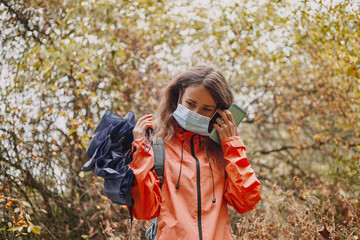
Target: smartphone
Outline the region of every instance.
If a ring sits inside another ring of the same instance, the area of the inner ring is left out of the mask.
[[[246,112],[234,103],[227,109],[232,113],[236,126],[238,126],[242,120],[243,120],[246,115]],[[209,136],[212,140],[221,145],[221,141],[218,133],[216,129],[212,127],[215,122],[216,124],[216,120],[219,116],[221,119],[221,115],[218,113],[216,113],[211,120],[209,126],[209,132],[211,132]]]

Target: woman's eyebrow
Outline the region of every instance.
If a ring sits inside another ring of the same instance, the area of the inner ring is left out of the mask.
[[[205,103],[204,107],[216,108],[215,107],[217,106],[210,105],[206,105]]]
[[[197,102],[196,101],[189,98],[185,100],[188,101],[189,101],[196,104]]]
[[[189,101],[195,104],[197,104],[197,102],[195,100],[188,98],[187,97],[186,101]],[[216,106],[212,105],[210,105],[204,104],[203,107],[216,108]]]

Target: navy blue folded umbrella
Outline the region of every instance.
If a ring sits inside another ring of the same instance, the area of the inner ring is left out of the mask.
[[[95,130],[95,134],[91,140],[87,149],[86,150],[87,154],[90,159],[82,168],[83,171],[93,171],[98,176],[104,178],[104,188],[108,198],[115,203],[123,205],[133,206],[133,202],[131,198],[131,185],[134,178],[133,170],[128,167],[131,161],[131,150],[133,139],[132,131],[135,125],[135,117],[133,112],[128,112],[123,119],[109,110],[106,110]]]

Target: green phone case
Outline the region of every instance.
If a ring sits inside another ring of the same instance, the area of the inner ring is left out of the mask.
[[[233,103],[229,108],[228,110],[232,113],[236,126],[238,126],[242,120],[243,120],[246,115],[246,112],[238,106],[237,105]],[[221,145],[221,141],[218,133],[216,129],[214,128],[209,136],[212,140]]]

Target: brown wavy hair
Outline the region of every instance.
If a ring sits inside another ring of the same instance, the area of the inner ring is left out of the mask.
[[[171,114],[176,110],[179,98],[184,92],[186,88],[192,85],[201,84],[208,90],[215,101],[218,109],[227,109],[234,102],[234,98],[231,89],[226,80],[225,77],[221,71],[209,65],[201,65],[199,66],[193,67],[188,70],[177,75],[166,87],[163,91],[159,107],[159,114],[155,123],[155,135],[160,136],[166,141],[171,139],[175,133],[175,127],[176,121]],[[216,163],[225,164],[221,146],[207,137],[205,139],[205,151],[208,157],[213,156]]]

